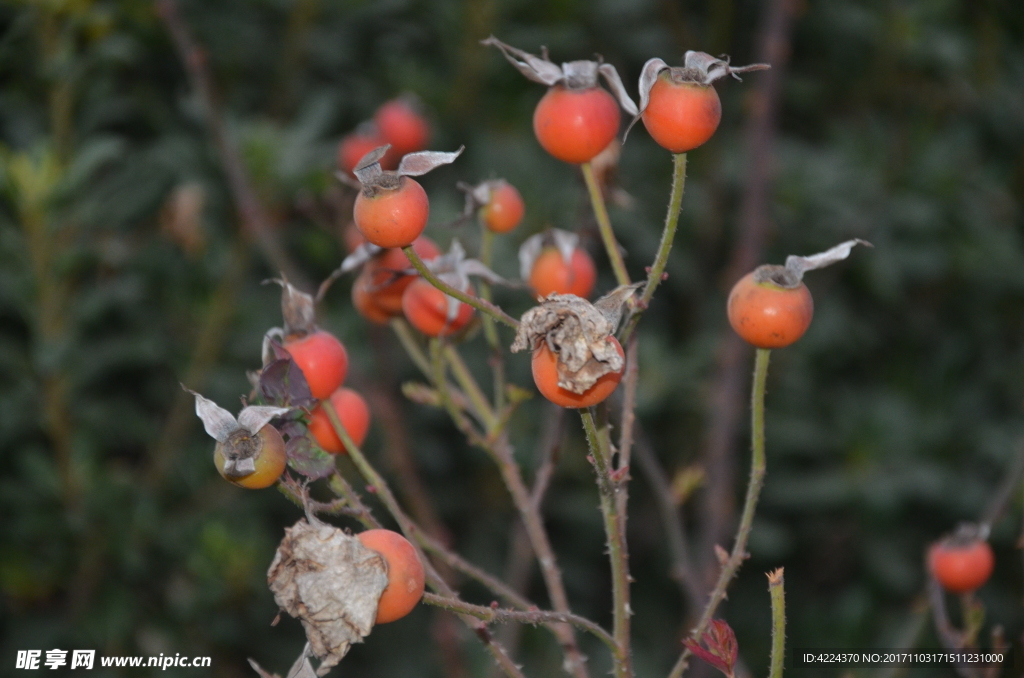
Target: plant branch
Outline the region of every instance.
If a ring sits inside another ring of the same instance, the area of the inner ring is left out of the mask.
[[[488,314],[483,317],[484,334],[492,354],[489,362],[492,368],[495,409],[500,410],[504,407],[505,395],[505,369],[501,345],[494,321]],[[495,234],[480,220],[480,226],[481,230],[480,261],[486,268],[491,268],[493,247]],[[480,280],[480,297],[488,302],[492,302],[491,285],[486,281]]]
[[[738,226],[731,255],[722,280],[730,285],[760,263],[771,229],[774,145],[777,134],[777,118],[781,103],[786,66],[791,52],[791,33],[800,5],[792,0],[768,0],[760,30],[757,61],[771,63],[771,69],[762,73],[752,85],[748,100],[755,103],[745,123],[743,147],[746,151],[744,190],[739,210]],[[719,565],[712,554],[714,545],[726,539],[734,522],[738,431],[742,423],[748,351],[744,342],[728,329],[717,352],[709,400],[707,432],[701,455],[706,471],[706,484],[700,514],[698,553],[708,556],[700,566],[710,575]]]
[[[649,269],[644,291],[639,300],[622,333],[621,339],[624,343],[631,335],[661,282],[676,235],[685,187],[687,153],[673,154],[673,173],[670,198],[661,240],[654,261]]]
[[[607,645],[612,652],[616,651],[615,639],[607,631],[591,621],[576,615],[535,609],[531,610],[519,610],[503,609],[492,606],[480,606],[471,604],[455,598],[445,597],[427,593],[422,600],[427,604],[458,613],[470,615],[488,624],[510,621],[535,625],[550,622],[568,623],[590,633]]]
[[[155,6],[169,33],[192,88],[202,108],[206,127],[215,145],[225,173],[231,196],[245,232],[252,237],[269,265],[300,287],[309,288],[311,283],[293,263],[273,233],[271,217],[260,200],[237,147],[227,131],[221,111],[217,107],[214,87],[205,51],[196,43],[186,22],[180,14],[176,0],[155,0]]]
[[[401,248],[421,276],[442,292],[490,316],[514,329],[518,327],[519,322],[507,314],[493,303],[459,290],[443,281],[430,271],[416,253],[411,246]]]
[[[498,424],[498,420],[486,397],[459,353],[452,345],[445,345],[442,351],[447,362],[451,367],[453,376],[468,399],[473,409],[489,434],[493,431]]]
[[[406,516],[386,482],[373,467],[354,443],[342,424],[333,405],[327,400],[321,404],[350,457],[364,479],[368,482],[387,509],[399,524],[400,528],[413,544],[425,568],[427,583],[442,595],[451,598],[458,596],[438,573],[422,551],[417,536],[423,532]],[[525,678],[520,670],[499,644],[495,642],[484,624],[469,615],[460,615],[461,619],[477,636],[510,678]],[[349,487],[349,494],[354,495]]]
[[[673,495],[671,482],[642,429],[638,429],[635,436],[635,456],[638,467],[644,475],[660,514],[667,539],[672,561],[671,578],[677,582],[684,597],[694,609],[699,609],[703,599],[703,592],[696,580],[689,554],[683,520]]]
[[[727,587],[747,556],[746,547],[766,469],[764,423],[764,402],[768,366],[771,350],[758,348],[756,354],[751,403],[751,422],[752,456],[750,475],[745,502],[732,551],[721,569],[720,574],[699,622],[690,635],[693,639],[700,639],[719,605],[725,597]],[[670,674],[670,678],[680,678],[687,665],[691,653],[688,649],[683,652]]]
[[[619,649],[613,669],[616,678],[628,678],[633,675],[631,662],[630,633],[630,616],[628,554],[625,530],[625,516],[619,509],[618,493],[626,491],[620,486],[620,481],[613,478],[611,447],[606,425],[599,430],[589,409],[579,409],[590,450],[589,459],[595,468],[605,529],[612,577],[613,611],[613,634]]]
[[[581,168],[588,191],[590,200],[596,219],[599,231],[616,278],[619,285],[630,285],[630,279],[624,263],[621,251],[615,237],[601,190],[597,182],[591,162],[582,163]]]

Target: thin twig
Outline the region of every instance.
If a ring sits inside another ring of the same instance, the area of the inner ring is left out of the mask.
[[[337,412],[328,399],[321,404],[336,433],[341,440],[349,456],[363,477],[381,500],[385,507],[398,523],[401,530],[413,544],[424,566],[428,585],[445,597],[456,598],[457,595],[429,562],[418,543],[417,534],[422,533],[403,511],[385,480],[373,467],[354,443],[338,417]],[[468,615],[459,615],[466,625],[475,632],[477,636],[510,678],[525,678],[518,667],[499,644],[494,641],[485,625]],[[351,497],[355,494],[348,488]]]
[[[471,604],[460,600],[427,593],[424,597],[424,602],[447,610],[473,616],[488,624],[510,621],[535,625],[550,622],[568,623],[592,634],[608,646],[614,652],[616,647],[614,638],[605,630],[591,621],[576,615],[543,610],[519,610],[503,609],[490,606],[485,607]]]
[[[672,562],[670,576],[679,585],[681,592],[693,609],[699,609],[704,600],[704,593],[696,578],[689,555],[683,519],[673,497],[671,483],[643,430],[638,427],[635,436],[635,454],[636,464],[644,475],[660,514],[667,539]]]
[[[293,263],[274,235],[269,214],[259,198],[236,145],[228,132],[216,103],[215,91],[205,52],[195,41],[186,22],[180,13],[176,0],[155,0],[156,11],[166,26],[192,88],[202,108],[206,126],[220,157],[234,204],[246,233],[250,235],[271,267],[287,276],[297,286],[308,289],[310,284],[307,278]]]
[[[613,666],[614,675],[618,678],[629,678],[633,675],[631,662],[629,585],[628,556],[624,517],[619,510],[618,493],[618,482],[613,479],[611,448],[607,426],[598,427],[590,409],[580,409],[580,414],[588,442],[590,453],[588,457],[595,469],[605,530],[612,578],[613,612],[613,633],[618,649]]]
[[[786,626],[785,607],[784,580],[783,567],[768,574],[772,619],[772,639],[770,663],[769,678],[782,678],[783,672],[783,663],[785,652],[785,630]]]
[[[492,303],[459,290],[443,281],[430,271],[416,253],[411,246],[401,248],[420,275],[438,289],[450,296],[477,309],[483,313],[487,314],[514,329],[518,328],[519,322]]]
[[[685,186],[686,175],[687,153],[673,154],[673,174],[669,204],[661,240],[654,260],[648,271],[648,275],[643,294],[638,302],[621,335],[622,341],[629,340],[643,312],[650,302],[657,288],[662,281],[677,230]]]
[[[990,528],[1004,513],[1014,495],[1018,491],[1021,480],[1024,475],[1024,442],[1018,443],[1016,452],[1011,467],[1004,476],[998,489],[987,506],[979,523]]]
[[[530,491],[530,501],[536,511],[540,512],[545,495],[554,474],[557,455],[564,432],[565,409],[547,402],[547,415],[541,436],[535,454],[538,460]],[[505,569],[505,580],[510,588],[519,592],[525,591],[529,582],[534,560],[534,556],[525,527],[521,520],[514,524],[509,540],[507,562]],[[512,652],[518,647],[521,626],[509,626],[501,631],[501,638],[507,648]]]
[[[751,421],[752,455],[750,475],[744,506],[732,551],[724,564],[700,620],[691,634],[692,638],[701,638],[719,605],[725,597],[727,587],[747,556],[746,547],[766,469],[764,423],[764,403],[767,373],[771,350],[758,348],[756,352],[755,366],[751,400]],[[683,652],[670,674],[670,678],[680,678],[687,665],[691,653],[689,649]]]
[[[746,173],[734,249],[722,280],[730,284],[752,269],[760,262],[771,225],[771,195],[774,155],[772,151],[776,134],[786,64],[789,58],[792,27],[801,4],[792,0],[771,0],[766,10],[760,36],[757,61],[771,63],[771,69],[763,73],[754,84],[749,99],[755,103],[745,125]],[[713,547],[727,537],[735,517],[736,455],[737,433],[742,423],[747,350],[746,344],[733,333],[727,332],[717,352],[708,410],[711,414],[702,455],[706,472],[698,553],[704,557],[705,581],[712,578],[718,564]]]
[[[604,246],[619,285],[630,285],[630,279],[626,269],[620,248],[614,234],[600,187],[597,182],[591,162],[582,163],[581,168],[588,191],[589,198],[593,209]]]

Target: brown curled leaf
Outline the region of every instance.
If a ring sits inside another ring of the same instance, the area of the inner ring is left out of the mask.
[[[624,359],[609,338],[616,330],[620,319],[622,306],[635,291],[637,285],[621,286],[593,304],[577,296],[552,294],[522,316],[511,351],[536,350],[543,342],[557,356],[558,386],[576,393],[585,393],[605,374],[621,372],[624,367]]]
[[[314,519],[312,523],[304,519],[287,529],[268,572],[268,584],[278,605],[303,624],[312,653],[321,661],[316,674],[322,676],[341,661],[353,643],[361,642],[373,627],[379,599],[388,582],[385,562],[380,555],[364,547],[358,539],[334,527]]]

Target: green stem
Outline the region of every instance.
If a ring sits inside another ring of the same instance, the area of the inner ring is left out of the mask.
[[[478,297],[472,296],[444,282],[428,269],[424,263],[415,252],[411,246],[401,248],[420,275],[434,286],[446,294],[506,324],[514,329],[518,328],[519,323],[513,318],[492,303]]]
[[[759,348],[756,352],[751,404],[752,410],[751,422],[752,456],[750,476],[744,505],[732,552],[724,565],[705,609],[690,637],[697,639],[702,636],[719,605],[725,597],[727,587],[746,557],[746,548],[758,499],[763,483],[766,467],[764,423],[764,402],[767,373],[771,350]],[[680,678],[686,669],[691,652],[687,649],[683,652],[669,675],[670,678]]]
[[[500,411],[505,406],[505,371],[501,345],[494,320],[486,314],[483,319],[484,334],[492,353],[491,362],[494,384],[494,395],[495,409]],[[487,267],[491,268],[494,237],[494,233],[481,221],[480,225],[481,229],[480,261]],[[482,279],[479,284],[480,288],[480,297],[488,302],[492,302],[491,285]]]
[[[432,372],[430,364],[421,346],[414,335],[406,321],[402,318],[396,318],[390,321],[390,325],[405,350],[417,367],[426,377],[430,378]]]
[[[451,368],[453,375],[489,434],[497,426],[498,420],[486,397],[459,353],[452,345],[445,345],[443,349],[444,356]]]
[[[782,678],[785,648],[785,602],[783,569],[781,568],[768,574],[772,616],[772,641],[769,678]]]
[[[616,278],[619,285],[627,285],[631,283],[617,242],[612,227],[601,191],[599,187],[590,162],[581,164],[582,171],[603,243],[610,261]]]
[[[596,471],[612,576],[613,600],[613,634],[618,650],[613,656],[614,662],[613,671],[616,678],[629,678],[633,675],[630,648],[630,617],[628,551],[624,526],[624,515],[620,514],[616,500],[617,485],[611,476],[611,449],[607,426],[599,430],[589,409],[579,409],[590,450],[590,456]]]
[[[670,199],[661,240],[655,259],[649,270],[646,285],[635,310],[622,333],[621,341],[626,342],[639,320],[640,316],[653,297],[655,291],[661,282],[673,244],[677,229],[685,186],[687,153],[673,154],[674,166]]]

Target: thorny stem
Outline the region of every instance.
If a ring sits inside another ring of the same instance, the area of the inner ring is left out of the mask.
[[[494,395],[495,409],[500,411],[504,406],[505,371],[501,345],[494,321],[490,316],[485,315],[482,319],[485,337],[492,353],[491,361],[494,383]],[[488,268],[491,268],[494,234],[481,220],[481,241],[479,258],[482,264]],[[488,282],[480,280],[480,297],[488,302],[492,302],[491,287]]]
[[[614,638],[604,629],[587,619],[571,614],[539,610],[518,610],[502,609],[490,606],[485,607],[471,604],[460,600],[426,593],[423,599],[424,603],[462,614],[468,614],[489,624],[511,621],[535,625],[546,622],[555,622],[568,623],[592,634],[608,646],[614,652],[616,647]]]
[[[726,589],[747,556],[746,547],[766,469],[764,423],[764,402],[767,373],[771,350],[758,348],[756,354],[751,403],[752,412],[751,417],[752,454],[751,469],[744,506],[732,551],[724,564],[706,607],[690,637],[697,639],[702,636],[721,601],[725,598]],[[687,649],[681,655],[668,678],[680,678],[686,669],[691,652]]]
[[[768,574],[772,616],[772,642],[769,678],[782,678],[785,649],[785,602],[783,569],[780,568]]]
[[[491,575],[450,550],[437,539],[416,526],[412,536],[423,550],[432,554],[451,568],[477,581],[496,595],[504,599],[510,604],[522,610],[536,609],[536,605],[511,588],[501,580]],[[352,515],[369,530],[382,527],[342,475],[336,472],[329,477],[330,488],[350,507]],[[283,482],[280,486],[283,492],[298,505],[302,505],[301,498]],[[313,510],[320,512],[319,507],[315,505]]]
[[[621,340],[625,342],[634,330],[644,309],[646,309],[662,279],[673,244],[677,229],[685,186],[687,157],[687,153],[673,154],[674,167],[670,199],[661,241],[654,261],[650,267],[644,291],[622,334]]]
[[[624,490],[612,476],[611,446],[606,425],[599,430],[589,409],[579,409],[590,449],[590,458],[597,474],[601,507],[607,539],[612,576],[613,598],[613,633],[618,650],[614,656],[615,660],[613,670],[616,678],[628,678],[633,675],[630,648],[630,615],[628,553],[625,531],[625,516],[621,509],[617,494]]]
[[[417,535],[421,533],[417,526],[406,516],[386,482],[368,461],[347,433],[330,401],[324,401],[322,405],[336,433],[341,440],[348,454],[364,479],[368,482],[382,502],[398,523],[403,533],[416,545]],[[468,627],[473,630],[508,676],[512,678],[526,678],[501,646],[494,641],[485,625],[469,615],[458,615]],[[455,598],[456,594],[431,565],[417,545],[416,550],[426,569],[426,578],[431,587],[447,597]],[[354,492],[349,488],[348,496],[354,496]]]
[[[542,573],[553,608],[558,612],[568,614],[570,610],[562,576],[541,517],[539,507],[533,502],[518,465],[515,461],[505,435],[501,432],[495,437],[484,437],[480,435],[453,402],[447,390],[445,366],[440,345],[436,340],[431,346],[434,385],[455,424],[467,437],[469,441],[487,452],[497,466],[519,512]],[[588,676],[583,655],[579,650],[571,627],[562,625],[551,627],[563,649],[572,673],[579,678]],[[471,390],[480,391],[467,369],[462,377],[472,384]]]
[[[580,165],[583,174],[600,233],[617,281],[619,285],[630,285],[630,279],[624,263],[620,249],[615,237],[601,190],[597,182],[591,163],[587,162]]]
[[[443,347],[443,353],[446,360],[451,367],[453,375],[470,402],[473,408],[489,433],[495,429],[499,421],[481,389],[458,352],[451,344]]]
[[[428,269],[410,245],[402,249],[413,265],[424,279],[446,294],[498,320],[514,329],[518,327],[519,323],[491,302],[468,294],[455,288],[441,280],[432,272]]]

